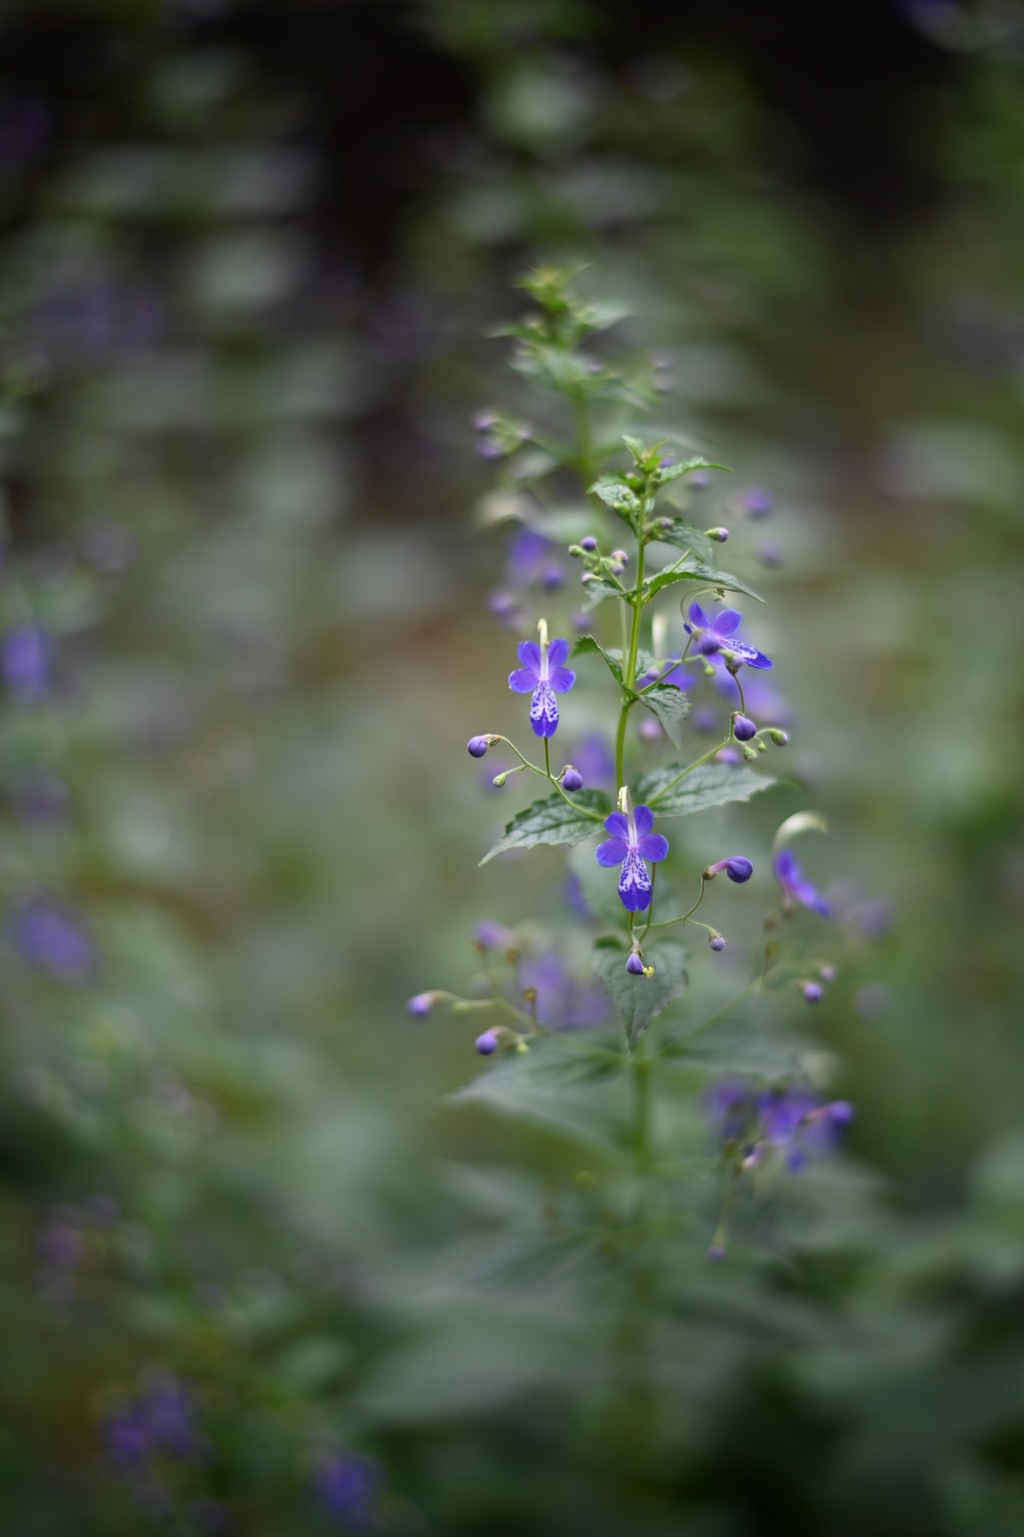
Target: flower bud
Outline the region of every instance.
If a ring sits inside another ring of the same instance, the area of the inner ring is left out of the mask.
[[[749,762],[756,761],[758,754],[756,750],[748,746],[744,746],[743,751],[744,760]]]
[[[716,542],[724,543],[728,540],[729,534],[729,530],[720,526],[705,531],[708,538]]]
[[[561,775],[561,782],[564,789],[571,792],[579,791],[583,786],[583,777],[574,766],[568,765]]]
[[[626,566],[629,562],[629,557],[627,552],[621,549],[612,550],[611,559],[617,563],[621,567]]]
[[[724,1244],[720,1242],[715,1242],[707,1249],[707,1256],[708,1260],[714,1263],[719,1263],[723,1261],[727,1258],[727,1250]]]
[[[493,777],[492,781],[492,785],[497,788],[503,788],[506,782],[508,771],[504,771]]]
[[[736,883],[744,883],[749,880],[753,872],[753,863],[744,856],[731,856],[718,861],[705,868],[703,879],[712,880],[718,873],[725,872],[730,880]]]
[[[495,413],[489,409],[479,409],[472,418],[472,426],[479,432],[488,431],[496,425],[498,419]]]
[[[467,749],[470,755],[476,758],[482,758],[490,747],[496,746],[500,739],[496,734],[486,734],[472,737],[467,744]]]
[[[479,1035],[475,1042],[475,1049],[480,1055],[489,1056],[497,1050],[499,1043],[497,1033],[493,1030],[488,1030]]]
[[[733,720],[733,734],[736,740],[743,742],[751,740],[757,734],[757,728],[755,723],[743,714],[737,713]]]
[[[810,981],[803,984],[801,989],[803,998],[807,1003],[814,1004],[819,1003],[823,995],[823,987],[817,982]]]
[[[567,550],[568,556],[575,558],[580,558],[584,552],[583,547],[579,544],[571,544]]]
[[[593,553],[597,551],[598,547],[598,541],[595,536],[590,535],[583,537],[580,541],[580,546],[583,551],[587,553]]]
[[[720,953],[726,948],[726,941],[722,934],[714,933],[709,936],[709,945],[713,952]]]
[[[626,962],[626,970],[632,975],[639,976],[644,974],[644,965],[641,957],[638,952],[631,953]]]
[[[409,999],[406,1006],[409,1013],[415,1017],[420,1018],[425,1017],[429,1014],[440,995],[435,991],[427,991],[415,995]]]
[[[837,969],[835,965],[827,964],[819,968],[819,975],[822,981],[829,984],[835,981],[837,974]]]
[[[586,584],[592,583],[598,579],[596,573],[588,570],[582,574],[581,581]]]
[[[563,587],[565,578],[561,570],[555,564],[546,568],[541,577],[540,585],[546,591],[550,592],[559,590]]]
[[[769,733],[772,741],[777,745],[782,746],[787,745],[789,738],[787,733],[782,729],[778,727],[771,727]]]

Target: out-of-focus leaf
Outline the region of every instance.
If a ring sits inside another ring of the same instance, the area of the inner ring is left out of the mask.
[[[644,962],[655,967],[652,977],[631,975],[626,969],[627,952],[618,941],[598,940],[594,952],[594,964],[605,985],[622,1012],[628,1044],[634,1045],[647,1028],[651,1020],[681,993],[686,983],[686,952],[681,945],[670,941],[656,942],[644,950]]]
[[[681,742],[681,727],[691,711],[689,697],[680,689],[672,684],[656,684],[646,690],[639,696],[640,700],[655,716],[674,745],[679,746]]]
[[[542,1122],[576,1138],[604,1146],[618,1146],[629,1114],[623,1070],[624,1055],[615,1039],[566,1034],[545,1036],[533,1042],[528,1052],[506,1055],[487,1065],[477,1079],[448,1097],[452,1104],[482,1104],[501,1112]]]

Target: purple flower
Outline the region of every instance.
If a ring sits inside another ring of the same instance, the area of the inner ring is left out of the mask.
[[[643,975],[644,967],[642,957],[636,952],[631,953],[626,962],[626,971],[633,975]]]
[[[487,1056],[492,1054],[497,1050],[499,1043],[498,1035],[492,1030],[487,1030],[475,1039],[475,1049],[479,1054]]]
[[[574,672],[564,666],[569,654],[569,642],[563,639],[555,639],[550,644],[525,641],[519,644],[518,654],[522,667],[513,671],[509,677],[509,688],[518,693],[532,693],[530,716],[533,732],[539,737],[550,737],[554,735],[559,721],[556,693],[570,691],[576,681]]]
[[[802,995],[805,1001],[811,1004],[815,1004],[820,1002],[823,996],[823,988],[820,983],[813,981],[809,981],[804,983],[801,989]]]
[[[737,740],[745,742],[751,740],[757,733],[757,727],[754,721],[742,714],[737,714],[733,723],[733,735]]]
[[[59,980],[74,983],[84,983],[92,974],[95,958],[92,942],[73,917],[62,908],[42,897],[31,900],[16,913],[13,922],[13,937],[17,948],[29,963]]]
[[[754,486],[748,489],[743,495],[743,506],[748,516],[753,519],[760,519],[766,517],[773,509],[774,501],[770,493],[763,488]]]
[[[437,993],[428,991],[415,995],[409,999],[406,1006],[409,1013],[418,1018],[426,1017],[431,1012],[437,997]]]
[[[761,1096],[758,1105],[761,1124],[761,1138],[768,1146],[786,1150],[786,1165],[794,1173],[804,1166],[809,1155],[827,1152],[834,1144],[840,1132],[853,1121],[854,1107],[847,1101],[821,1102],[820,1097],[805,1089],[791,1087],[771,1091]]]
[[[569,765],[563,773],[561,781],[563,787],[566,791],[575,792],[583,788],[584,782],[583,776],[573,765]]]
[[[325,1456],[314,1475],[313,1484],[328,1514],[353,1527],[368,1527],[375,1524],[373,1506],[381,1481],[378,1467],[368,1458],[347,1452]]]
[[[824,917],[831,917],[831,908],[813,884],[803,878],[800,868],[791,850],[783,849],[776,854],[773,863],[774,873],[785,894],[802,905]]]
[[[193,1461],[205,1454],[206,1446],[196,1427],[195,1405],[191,1395],[177,1379],[168,1375],[161,1375],[133,1397],[126,1400],[103,1421],[102,1436],[109,1453],[115,1461],[124,1465],[139,1465],[161,1454],[177,1461]]]
[[[712,621],[698,603],[693,602],[688,609],[688,622],[684,626],[688,633],[695,637],[698,651],[705,655],[723,654],[726,658],[745,663],[754,669],[765,670],[771,668],[773,664],[770,659],[754,647],[736,637],[743,616],[737,610],[729,609],[722,610]]]
[[[49,691],[52,660],[52,647],[47,633],[35,625],[22,625],[8,631],[0,644],[0,670],[7,688],[21,699],[31,701],[41,698]]]
[[[664,859],[669,851],[668,842],[663,836],[652,832],[654,817],[650,809],[642,804],[628,813],[614,812],[605,820],[605,829],[611,836],[609,840],[600,844],[596,851],[597,861],[604,867],[622,866],[617,890],[624,905],[629,911],[642,911],[649,907],[652,897],[652,880],[644,861],[655,863]]]
[[[491,920],[481,920],[474,929],[474,941],[484,950],[499,950],[506,951],[517,948],[518,936],[514,931]]]
[[[586,1028],[604,1023],[607,1017],[607,995],[602,987],[582,982],[555,951],[546,951],[528,958],[520,965],[521,986],[535,990],[537,1016],[547,1028],[556,1029]]]

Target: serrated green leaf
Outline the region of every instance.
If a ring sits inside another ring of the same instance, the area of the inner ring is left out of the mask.
[[[692,565],[683,567],[669,567],[651,577],[649,583],[645,583],[649,597],[653,597],[664,588],[679,582],[699,582],[723,591],[727,590],[740,592],[760,602],[765,600],[740,579],[726,572],[721,571],[703,562],[697,562]]]
[[[622,1070],[624,1058],[618,1038],[575,1035],[571,1038],[548,1035],[534,1041],[527,1052],[504,1055],[488,1065],[476,1080],[447,1097],[452,1104],[481,1104],[503,1113],[546,1123],[578,1139],[604,1146],[618,1146],[629,1118],[626,1076]]]
[[[580,807],[599,813],[601,820],[609,814],[611,807],[609,799],[601,790],[586,789],[577,793],[570,804],[559,794],[533,803],[516,814],[506,826],[504,834],[480,861],[483,866],[498,854],[515,848],[528,848],[543,844],[554,845],[563,844],[574,845],[599,831],[600,822]]]
[[[690,702],[688,697],[681,689],[671,684],[655,684],[644,691],[639,697],[640,701],[653,713],[674,745],[679,746],[682,726],[690,712]]]
[[[702,456],[695,456],[673,465],[660,468],[656,473],[655,484],[660,486],[675,480],[683,475],[699,469],[718,469],[731,473],[729,467],[713,461],[709,461]]]
[[[588,654],[597,654],[601,656],[616,682],[621,686],[624,681],[621,663],[615,655],[601,647],[594,637],[590,635],[584,635],[578,640],[573,648],[572,654],[573,658]]]
[[[591,611],[607,598],[612,597],[624,599],[626,595],[622,589],[609,581],[600,578],[596,581],[586,583],[584,587],[584,597],[580,606],[581,612],[586,613]]]
[[[602,657],[615,680],[619,685],[624,687],[623,654],[620,648],[603,648],[593,636],[587,635],[579,639],[573,649],[572,657],[587,654],[598,654]],[[647,672],[659,667],[659,663],[652,653],[640,649],[637,654],[636,677],[643,678]]]
[[[628,1045],[633,1046],[644,1032],[652,1019],[682,993],[687,981],[685,966],[687,953],[678,943],[661,941],[644,948],[644,963],[655,967],[652,977],[631,975],[626,969],[627,952],[618,942],[598,941],[594,950],[594,964],[603,982],[622,1013]]]
[[[753,795],[774,785],[777,781],[770,776],[756,773],[746,767],[710,762],[696,766],[668,790],[685,765],[669,765],[641,776],[632,788],[635,800],[657,810],[658,817],[687,815],[727,803],[747,800]]]
[[[713,543],[705,533],[693,527],[682,520],[673,520],[671,527],[658,533],[654,542],[663,543],[690,551],[696,559],[706,562],[712,562],[714,553]]]

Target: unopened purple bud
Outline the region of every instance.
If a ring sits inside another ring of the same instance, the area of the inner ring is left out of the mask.
[[[811,981],[804,984],[801,989],[804,1000],[811,1004],[815,1004],[819,1002],[823,996],[823,988],[819,983]]]
[[[725,872],[730,880],[736,883],[744,883],[749,880],[753,872],[752,862],[744,856],[733,856],[726,861]]]
[[[640,954],[632,952],[626,962],[626,970],[632,975],[638,976],[643,975],[644,967]]]
[[[407,1003],[407,1009],[410,1014],[418,1018],[426,1017],[431,1011],[438,995],[434,992],[423,992],[410,998]]]
[[[564,770],[561,780],[562,785],[565,790],[572,792],[578,791],[583,788],[583,777],[576,768],[570,765]]]
[[[629,561],[629,557],[627,552],[621,549],[612,550],[611,559],[621,567],[625,567]]]
[[[593,553],[597,551],[598,547],[598,541],[595,536],[590,535],[583,537],[580,541],[580,545],[582,549],[588,553]]]
[[[848,1101],[834,1101],[822,1107],[822,1113],[829,1121],[838,1126],[845,1126],[850,1124],[855,1117],[855,1107]]]
[[[709,1261],[716,1263],[723,1262],[727,1257],[727,1250],[724,1244],[717,1242],[711,1245],[707,1252],[707,1257]]]
[[[498,1037],[495,1031],[489,1030],[481,1034],[475,1041],[475,1048],[478,1053],[485,1056],[489,1056],[497,1050],[499,1043]]]
[[[757,728],[755,723],[743,714],[737,714],[734,719],[733,726],[733,735],[737,740],[745,742],[750,740],[757,734]]]
[[[763,487],[753,487],[748,489],[743,498],[746,514],[753,519],[760,519],[765,517],[772,511],[774,504],[772,496]]]
[[[726,940],[721,934],[715,934],[710,937],[709,941],[710,947],[714,952],[719,953],[723,951],[726,947]]]
[[[726,543],[729,537],[729,529],[720,526],[706,531],[706,536],[715,542]]]
[[[490,744],[486,736],[480,735],[470,739],[467,744],[467,749],[470,755],[476,758],[482,758],[486,753]]]
[[[472,416],[472,423],[475,429],[480,432],[487,431],[495,426],[498,419],[495,413],[489,409],[480,409]]]

